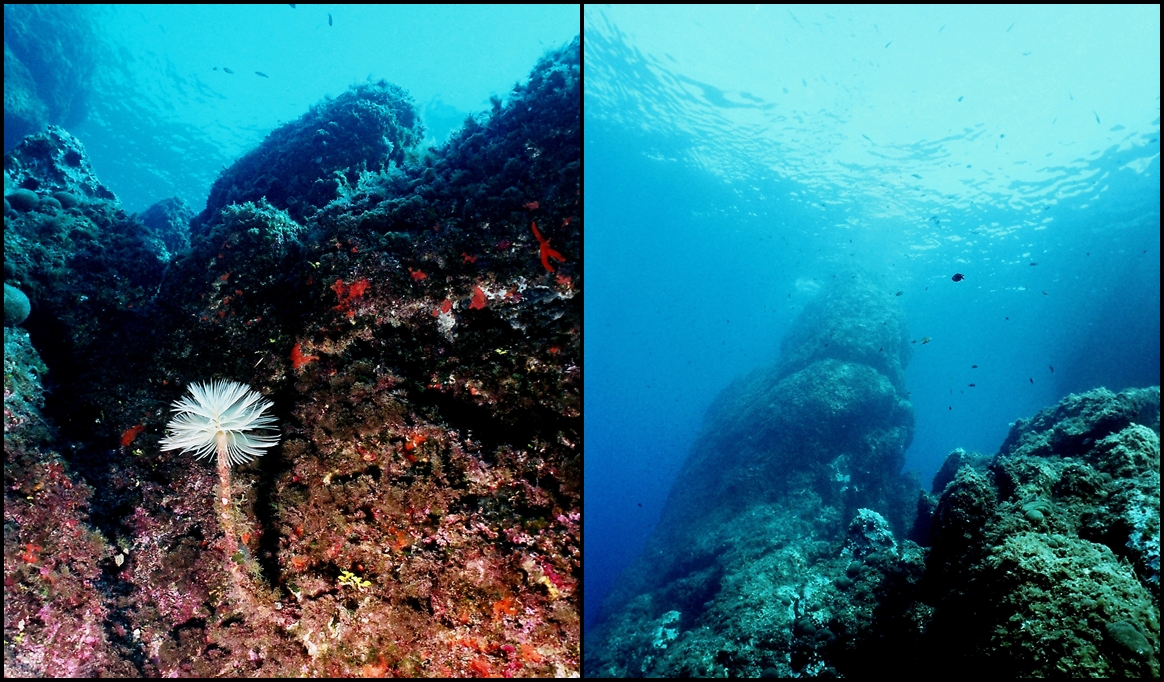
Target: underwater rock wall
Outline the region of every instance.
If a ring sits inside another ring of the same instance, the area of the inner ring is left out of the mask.
[[[716,400],[673,488],[657,530],[639,559],[621,577],[604,606],[607,618],[588,637],[586,674],[602,676],[824,674],[844,658],[873,618],[874,592],[887,599],[920,574],[921,552],[912,542],[898,547],[889,528],[906,532],[917,495],[917,485],[899,474],[913,430],[913,413],[903,389],[902,373],[909,353],[902,315],[891,292],[881,290],[863,274],[845,273],[833,279],[804,311],[785,340],[780,361],[730,385]],[[892,633],[911,627],[907,624],[890,627]],[[877,551],[854,551],[868,543]]]
[[[709,521],[699,522],[684,489],[675,487],[662,524],[643,555],[626,571],[606,605],[605,620],[589,633],[584,671],[590,676],[851,676],[895,668],[957,671],[979,677],[1159,677],[1160,463],[1160,387],[1112,392],[1105,388],[1067,397],[1029,419],[1017,419],[996,455],[952,451],[934,481],[933,494],[921,494],[909,540],[894,536],[884,515],[863,507],[851,516],[811,483],[813,466],[795,467],[786,459],[792,486],[741,485],[744,478],[721,452],[718,461],[729,481],[710,484],[723,495],[739,493],[747,503],[694,493]],[[800,384],[777,381],[760,401],[762,377],[780,375],[772,368],[736,385],[721,397],[692,459],[709,458],[718,428],[743,423],[763,405],[782,408],[818,406],[805,413],[819,417],[819,402],[779,400],[776,389],[796,390]],[[735,449],[754,468],[758,444],[772,440],[770,433]],[[845,534],[834,534],[837,522],[848,522]],[[851,390],[842,382],[833,385],[842,396]],[[892,478],[882,491],[892,501]],[[689,468],[681,482],[694,487]]]
[[[4,10],[4,152],[8,154],[25,136],[42,131],[47,124],[70,126],[85,119],[90,83],[99,63],[97,41],[89,20],[90,6],[47,4],[5,4]]]
[[[5,484],[4,513],[5,637],[4,670],[5,677],[60,677],[133,676],[133,666],[119,657],[106,634],[113,621],[100,585],[102,565],[113,553],[108,541],[89,527],[91,487],[71,475],[62,454],[55,446],[52,428],[41,412],[45,402],[42,378],[48,372],[23,329],[4,328],[4,424]]]
[[[143,420],[143,409],[124,415],[125,395],[138,389],[142,376],[154,367],[151,361],[157,336],[156,317],[149,312],[168,266],[173,235],[165,228],[148,226],[124,210],[114,193],[101,183],[81,142],[61,127],[49,126],[45,131],[24,138],[5,158],[4,270],[6,283],[19,287],[30,299],[31,313],[24,323],[39,354],[54,373],[54,390],[47,395],[47,412],[57,412],[56,426],[66,435],[105,436],[113,443],[124,429]],[[91,465],[105,470],[104,456]]]
[[[27,290],[33,310],[23,330],[5,330],[44,362],[56,385],[44,408],[43,449],[31,454],[31,430],[5,429],[5,666],[25,676],[109,674],[123,676],[576,676],[580,667],[581,329],[581,40],[546,54],[503,103],[472,119],[445,145],[421,155],[409,136],[420,128],[405,94],[393,88],[398,138],[352,125],[326,136],[329,149],[344,146],[309,178],[266,148],[225,175],[201,220],[185,231],[187,208],[170,201],[138,220],[86,173],[61,199],[56,171],[88,168],[83,149],[63,131],[28,137],[5,161],[5,277]],[[234,538],[216,521],[214,470],[194,457],[158,447],[174,401],[190,383],[214,378],[246,382],[274,402],[281,442],[259,461],[235,468],[231,477]],[[368,123],[368,91],[341,100]],[[264,187],[310,188],[297,203]],[[14,386],[6,364],[6,420]],[[313,126],[298,142],[323,141]],[[306,113],[302,133],[324,110]],[[304,146],[273,145],[301,157]],[[347,176],[326,165],[342,157]]]

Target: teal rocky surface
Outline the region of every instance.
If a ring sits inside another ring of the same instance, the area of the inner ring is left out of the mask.
[[[1115,393],[1102,389],[1069,397],[1030,420],[1018,420],[997,455],[951,452],[928,494],[899,472],[914,424],[902,376],[910,354],[903,319],[892,292],[881,291],[860,273],[839,275],[804,312],[787,336],[778,362],[732,384],[716,401],[668,499],[662,519],[642,555],[624,572],[604,603],[600,623],[588,634],[584,670],[588,677],[799,677],[855,676],[892,669],[945,670],[1009,676],[1159,676],[1159,387]]]

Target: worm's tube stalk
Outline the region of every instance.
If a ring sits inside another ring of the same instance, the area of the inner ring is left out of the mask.
[[[228,562],[233,562],[233,557],[238,551],[230,499],[231,482],[230,475],[230,466],[225,433],[220,431],[217,435],[217,464],[219,479],[219,491],[216,505],[219,509],[219,517],[225,537]]]

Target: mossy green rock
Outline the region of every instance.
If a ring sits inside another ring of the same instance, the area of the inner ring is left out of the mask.
[[[20,290],[5,283],[4,288],[4,326],[8,327],[20,325],[30,314],[30,303],[28,297]]]
[[[1106,632],[1111,641],[1133,656],[1142,657],[1149,655],[1152,651],[1150,643],[1131,622],[1124,620],[1110,623],[1105,626]]]
[[[24,212],[35,210],[39,206],[40,200],[36,193],[25,189],[16,189],[5,197],[13,209]]]
[[[52,196],[65,208],[71,208],[77,206],[80,202],[78,198],[72,194],[63,191],[53,192]]]

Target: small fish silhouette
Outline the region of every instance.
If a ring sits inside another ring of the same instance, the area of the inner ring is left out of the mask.
[[[332,26],[333,24],[332,16],[331,16],[329,12],[328,16],[329,26]]]
[[[1049,365],[1050,372],[1053,373],[1054,373],[1054,369],[1053,366]]]
[[[224,66],[223,71],[228,74],[233,74],[234,72],[230,69],[225,67]]]
[[[899,296],[903,295],[903,291],[900,291],[896,292],[895,296]]]
[[[972,368],[978,368],[978,366],[976,365],[972,365]]]
[[[1029,380],[1031,384],[1035,383],[1033,382],[1033,378],[1030,378]]]
[[[270,77],[266,74],[262,72],[256,70],[255,74],[261,77],[265,78],[269,78]]]
[[[964,279],[964,275],[960,273],[955,273],[952,277],[952,281],[957,282],[961,281]]]
[[[976,387],[976,384],[970,382],[969,387]]]

